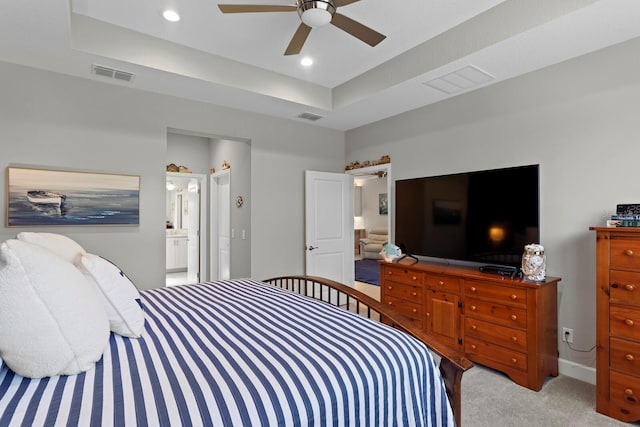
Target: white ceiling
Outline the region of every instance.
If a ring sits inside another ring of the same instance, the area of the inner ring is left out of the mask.
[[[309,123],[296,117],[306,111],[323,117],[316,125],[342,130],[348,130],[388,117],[640,36],[640,0],[406,0],[400,1],[364,0],[339,8],[338,12],[362,23],[387,36],[377,47],[371,47],[331,25],[313,29],[300,55],[284,57],[283,53],[300,22],[296,12],[236,14],[222,14],[216,4],[293,4],[294,0],[108,0],[5,0],[3,14],[6,18],[0,28],[0,60],[96,80]],[[423,83],[461,69],[471,65],[494,77],[473,87],[464,86],[459,92],[448,94]],[[129,83],[90,74],[92,63],[134,73],[136,78]],[[182,16],[176,24],[165,21],[160,14],[166,8],[172,8]],[[303,56],[313,57],[314,65],[307,69],[298,63]]]

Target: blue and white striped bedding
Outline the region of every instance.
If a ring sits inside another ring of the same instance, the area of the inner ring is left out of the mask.
[[[94,369],[83,374],[33,380],[17,376],[5,366],[0,370],[0,426],[224,426],[229,425],[262,426],[357,426],[392,425],[453,426],[454,419],[437,369],[426,347],[396,330],[336,308],[263,283],[250,280],[237,280],[148,290],[141,293],[147,320],[145,333],[141,339],[131,339],[112,334],[109,347]]]

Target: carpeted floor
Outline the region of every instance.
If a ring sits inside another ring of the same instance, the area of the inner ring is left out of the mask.
[[[566,376],[549,377],[541,390],[536,392],[515,384],[504,374],[476,364],[462,376],[462,427],[471,427],[605,427],[639,426],[640,423],[623,423],[595,412],[595,386]]]
[[[379,286],[380,284],[380,267],[377,261],[378,260],[368,259],[355,260],[355,280],[361,282]]]

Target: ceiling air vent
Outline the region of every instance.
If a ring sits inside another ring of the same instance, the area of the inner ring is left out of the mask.
[[[435,79],[423,83],[424,84],[448,94],[454,94],[461,91],[470,89],[474,87],[488,82],[495,79],[495,77],[477,67],[472,65],[468,65],[460,69]]]
[[[312,113],[306,112],[300,114],[296,117],[312,121],[315,121],[320,119],[324,117]]]
[[[127,82],[133,81],[135,74],[99,65],[93,64],[92,67],[92,71],[94,74],[119,80]]]

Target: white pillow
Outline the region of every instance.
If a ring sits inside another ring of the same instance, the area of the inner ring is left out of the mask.
[[[136,287],[118,267],[109,261],[99,256],[92,254],[85,254],[80,257],[78,267],[99,292],[110,323],[110,330],[122,336],[139,338],[144,330],[145,319],[143,311],[139,303],[140,296]]]
[[[100,358],[108,343],[110,334],[107,316],[97,293],[75,266],[54,255],[46,249],[18,240],[4,241],[0,246],[0,352],[6,364],[16,373],[26,377],[37,378],[58,375],[72,375],[91,369]]]
[[[34,244],[42,247],[52,252],[70,262],[76,265],[79,261],[79,257],[83,254],[86,254],[85,249],[72,239],[66,236],[60,234],[39,232],[21,232],[16,236],[19,240]]]

